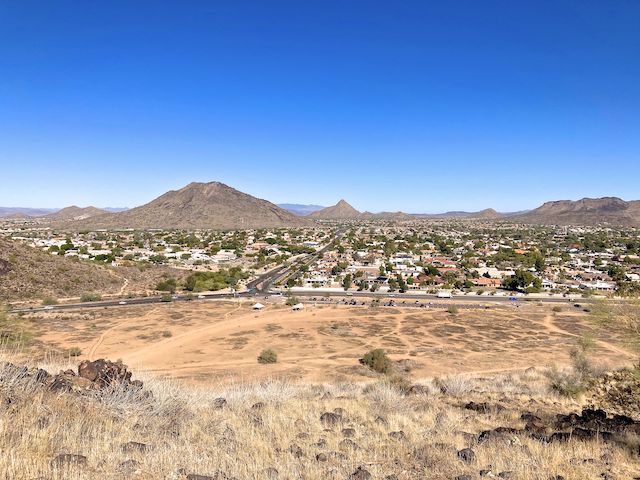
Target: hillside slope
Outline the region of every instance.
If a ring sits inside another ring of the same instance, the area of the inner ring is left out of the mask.
[[[201,183],[194,182],[177,191],[170,191],[144,205],[119,213],[110,213],[90,218],[81,224],[82,228],[115,228],[216,229],[230,230],[235,229],[306,226],[310,223],[306,220],[286,211],[271,203],[241,192],[219,182]]]
[[[108,269],[94,264],[85,263],[68,258],[51,255],[45,252],[0,236],[0,301],[39,299],[47,297],[76,297],[89,292],[114,293],[118,292],[122,284],[122,280],[110,273]]]

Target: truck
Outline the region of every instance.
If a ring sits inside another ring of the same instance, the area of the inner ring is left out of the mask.
[[[452,294],[451,291],[445,290],[441,290],[437,292],[436,297],[439,298],[452,298]]]

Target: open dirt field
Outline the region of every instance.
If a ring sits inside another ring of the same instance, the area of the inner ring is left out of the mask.
[[[363,380],[372,374],[357,361],[367,350],[383,347],[392,358],[409,368],[414,379],[463,373],[484,374],[568,363],[570,350],[584,333],[593,331],[585,313],[565,305],[562,312],[553,312],[549,306],[529,305],[460,311],[456,316],[442,310],[332,306],[308,306],[303,312],[294,312],[283,305],[270,304],[260,312],[252,311],[249,303],[213,302],[195,302],[105,309],[86,309],[81,311],[40,313],[31,321],[43,354],[49,349],[65,350],[74,347],[82,349],[81,358],[99,358],[120,359],[133,368],[197,382],[252,380],[277,376],[313,382]],[[613,366],[630,363],[635,357],[618,334],[610,332],[605,336],[598,334],[595,354],[599,362]],[[258,365],[256,358],[264,348],[271,348],[278,353],[278,364]]]

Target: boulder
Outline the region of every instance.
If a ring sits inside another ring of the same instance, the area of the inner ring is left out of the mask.
[[[466,463],[471,463],[475,462],[476,457],[475,453],[472,449],[468,448],[466,448],[457,452],[457,458]]]
[[[351,479],[356,480],[368,480],[372,478],[372,476],[367,470],[360,466],[351,474]]]
[[[321,421],[323,425],[330,427],[334,426],[341,422],[342,418],[339,414],[332,412],[324,412],[320,417],[320,421]]]

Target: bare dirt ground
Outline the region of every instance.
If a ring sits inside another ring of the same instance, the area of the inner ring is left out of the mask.
[[[262,312],[251,311],[251,303],[213,302],[195,302],[87,310],[39,313],[31,319],[41,354],[51,349],[62,351],[74,347],[82,349],[81,359],[121,359],[132,368],[196,382],[253,380],[281,376],[307,382],[333,382],[363,380],[372,373],[358,364],[358,359],[371,348],[384,348],[394,360],[406,360],[414,379],[456,374],[487,374],[536,367],[568,364],[570,350],[581,336],[594,330],[586,314],[567,305],[562,312],[553,312],[549,306],[530,305],[461,311],[454,316],[441,309],[437,310],[335,306],[308,306],[303,312],[294,312],[283,305],[268,305]],[[608,332],[605,336],[599,331],[594,354],[598,361],[609,366],[629,364],[636,358],[619,334]],[[256,358],[264,348],[271,348],[278,353],[278,364],[258,365]]]

